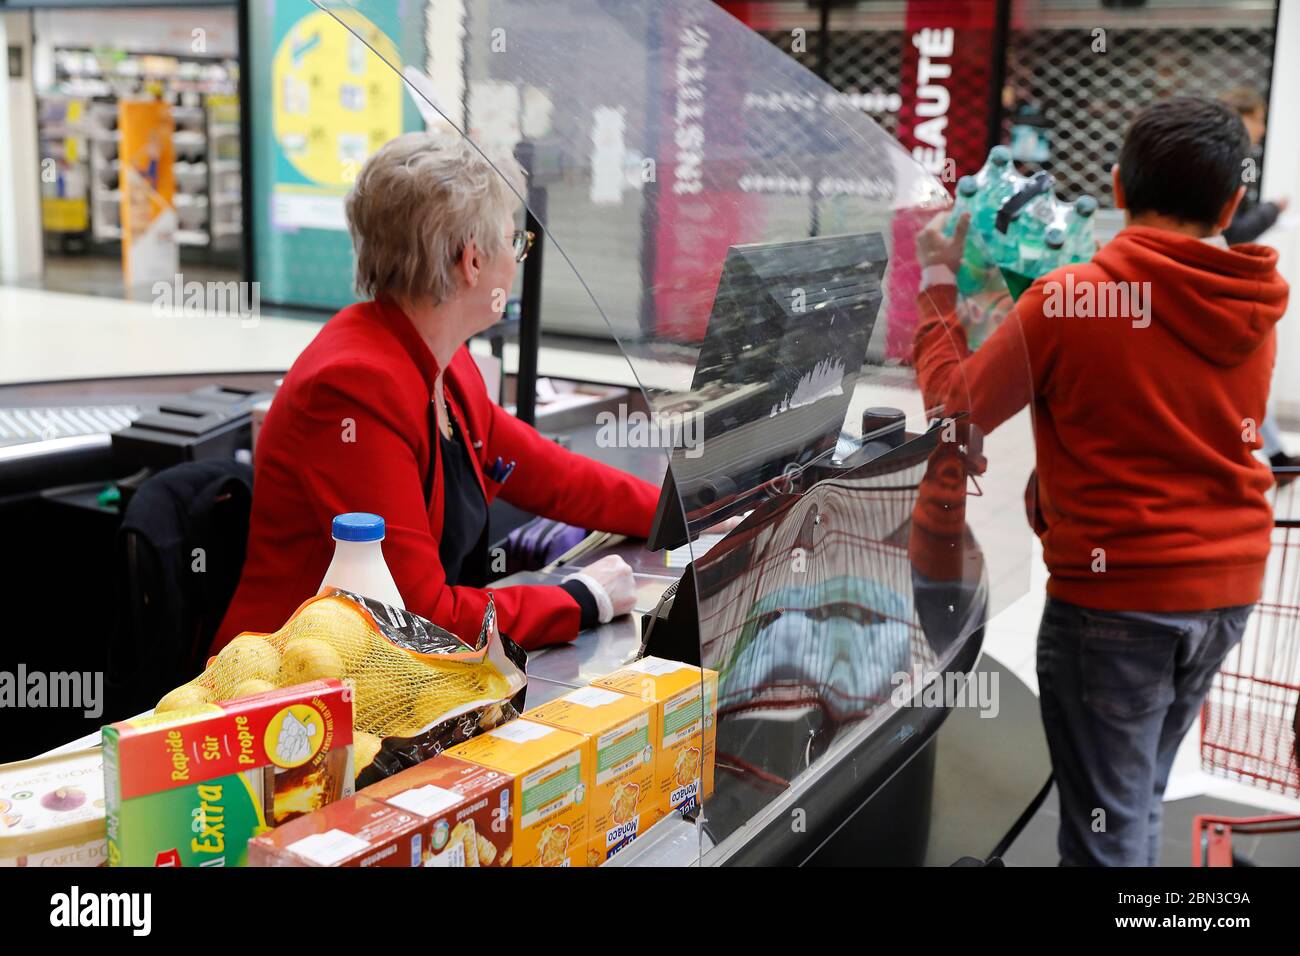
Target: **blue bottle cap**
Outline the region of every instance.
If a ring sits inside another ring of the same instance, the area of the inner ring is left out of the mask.
[[[999,145],[992,148],[987,159],[995,165],[1002,166],[1006,165],[1012,160],[1012,155],[1010,150],[1007,146]]]
[[[1080,216],[1086,218],[1092,215],[1098,209],[1098,202],[1093,196],[1085,195],[1078,198],[1074,205],[1075,212]]]
[[[967,175],[960,178],[957,185],[957,194],[969,197],[975,195],[978,190],[978,183],[974,176]]]
[[[1066,235],[1064,230],[1059,227],[1054,226],[1047,229],[1045,235],[1045,243],[1049,248],[1060,249],[1064,244]]]
[[[380,516],[368,513],[346,513],[334,517],[332,524],[332,536],[337,541],[360,542],[382,541],[386,533],[384,519]]]

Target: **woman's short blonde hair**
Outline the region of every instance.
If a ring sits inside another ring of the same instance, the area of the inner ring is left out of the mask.
[[[502,222],[517,210],[523,187],[523,172],[512,156],[494,156],[490,162],[463,136],[411,131],[390,141],[367,160],[346,199],[345,212],[356,255],[356,289],[364,297],[441,304],[458,293],[455,263],[471,239],[490,256],[501,254],[510,247]]]

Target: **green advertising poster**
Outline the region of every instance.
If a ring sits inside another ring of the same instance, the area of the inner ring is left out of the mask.
[[[403,0],[375,7],[371,20],[339,4],[338,13],[351,29],[307,0],[251,0],[248,13],[250,79],[253,267],[263,301],[285,305],[337,309],[353,301],[353,257],[344,214],[344,197],[366,157],[401,132],[424,128],[420,114],[393,63],[424,63],[423,31],[410,30],[409,8]]]

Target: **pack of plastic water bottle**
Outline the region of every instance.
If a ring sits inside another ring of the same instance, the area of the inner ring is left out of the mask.
[[[1027,178],[1016,173],[1009,148],[998,145],[991,150],[985,164],[975,175],[962,177],[958,184],[956,200],[945,231],[951,236],[962,213],[970,213],[971,221],[957,283],[960,294],[969,298],[998,285],[997,272],[1001,274],[1013,297],[1017,297],[1034,279],[1065,264],[1089,261],[1095,249],[1093,216],[1099,206],[1095,198],[1086,195],[1069,204],[1056,199],[1054,180],[1044,171]]]

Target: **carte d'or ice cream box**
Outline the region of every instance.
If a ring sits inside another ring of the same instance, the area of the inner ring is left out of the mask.
[[[588,865],[600,865],[632,842],[663,815],[655,788],[655,751],[653,743],[659,736],[655,720],[656,707],[650,702],[603,687],[590,686],[574,690],[525,713],[523,717],[583,735],[587,742],[589,820]]]
[[[422,865],[432,867],[510,866],[513,858],[512,777],[508,774],[442,753],[406,770],[366,787],[359,795],[378,800],[428,820],[430,824],[430,838],[425,847]]]
[[[592,686],[618,691],[654,705],[654,725],[657,729],[655,786],[657,793],[657,808],[662,815],[690,812],[712,793],[716,744],[717,672],[674,661],[653,657],[645,657],[592,682]]]
[[[112,724],[102,730],[109,866],[234,866],[246,863],[248,840],[265,831],[351,795],[354,789],[352,694],[341,680],[327,679],[276,689],[231,701],[194,705]]]
[[[101,751],[94,749],[0,765],[0,867],[27,867],[100,866],[106,862],[105,808]]]
[[[542,866],[585,866],[588,832],[588,811],[586,741],[583,736],[520,717],[443,752],[450,756],[512,776],[513,830],[512,865],[521,867]]]

